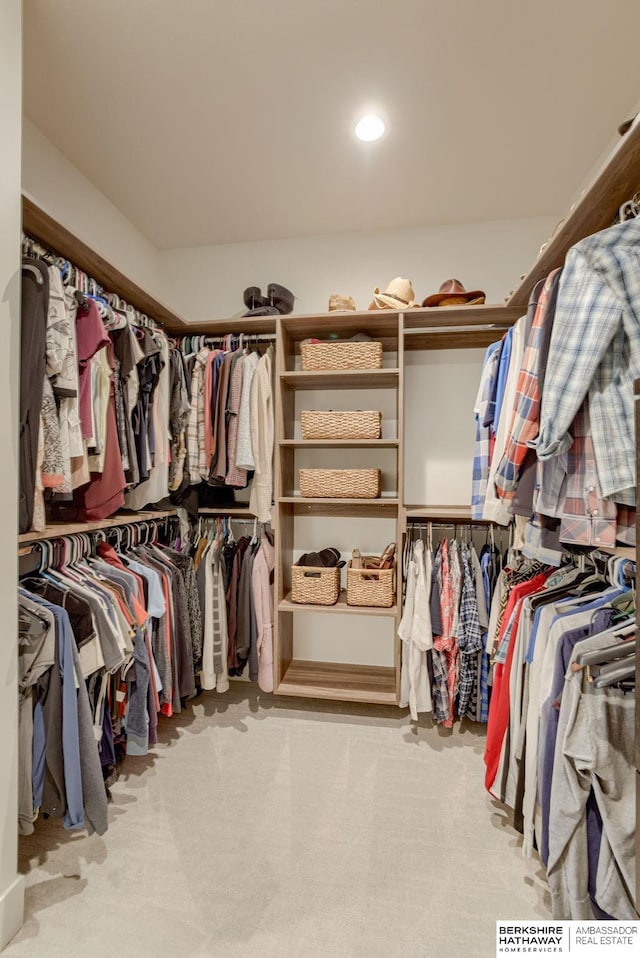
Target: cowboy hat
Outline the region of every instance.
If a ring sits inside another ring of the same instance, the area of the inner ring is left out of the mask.
[[[486,294],[482,291],[467,291],[458,279],[449,279],[440,286],[439,292],[424,299],[422,303],[422,307],[448,306],[468,304],[467,305],[484,303]]]
[[[386,309],[404,309],[416,306],[414,291],[410,280],[400,277],[396,277],[389,284],[386,290],[382,292],[376,287],[373,292],[373,302],[369,308]]]
[[[329,311],[356,311],[356,305],[354,299],[350,296],[345,296],[338,294],[332,294],[329,299],[328,307]]]

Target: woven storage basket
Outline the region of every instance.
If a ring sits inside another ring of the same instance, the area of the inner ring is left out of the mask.
[[[301,411],[301,428],[303,439],[309,440],[318,439],[379,439],[381,435],[381,411]]]
[[[320,605],[334,605],[338,600],[340,593],[340,568],[313,567],[293,565],[291,569],[292,577],[291,600],[296,603]]]
[[[351,606],[381,607],[388,608],[394,604],[394,568],[386,570],[368,569],[353,569],[350,560],[347,571],[347,604]]]
[[[299,469],[301,497],[336,498],[356,498],[369,499],[378,498],[380,494],[381,470],[375,469]]]
[[[382,343],[373,341],[333,341],[314,344],[301,344],[302,369],[306,371],[325,370],[374,369],[382,367]]]

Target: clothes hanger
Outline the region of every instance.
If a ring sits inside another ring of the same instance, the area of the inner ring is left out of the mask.
[[[635,679],[636,667],[636,652],[618,661],[603,667],[593,679],[593,684],[595,688],[601,688],[608,687],[631,678]]]
[[[37,285],[38,287],[42,286],[44,281],[41,273],[39,269],[33,264],[27,263],[28,264],[22,263],[22,272],[26,271],[32,273],[36,277]]]

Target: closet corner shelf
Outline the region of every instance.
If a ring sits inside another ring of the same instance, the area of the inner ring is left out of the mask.
[[[635,547],[625,546],[615,546],[613,547],[597,547],[598,551],[606,554],[628,559],[636,563],[637,551]]]
[[[250,519],[255,518],[254,513],[251,512],[248,506],[237,505],[233,506],[215,508],[205,507],[199,508],[198,512],[199,516],[205,517],[209,516],[213,517],[217,516],[224,517],[246,517]]]
[[[400,442],[396,439],[317,439],[310,440],[294,439],[280,440],[280,446],[284,448],[359,448],[397,448]]]
[[[470,506],[458,505],[435,505],[431,506],[423,505],[404,505],[404,513],[407,519],[416,518],[423,518],[431,520],[454,520],[468,522],[482,522],[482,520],[472,520]]]
[[[280,373],[280,381],[283,386],[297,389],[338,388],[358,389],[363,388],[392,388],[397,386],[399,381],[399,368],[382,368],[380,369],[366,369],[311,371],[296,370]]]
[[[18,535],[18,544],[22,545],[34,542],[73,534],[94,532],[145,521],[160,520],[176,515],[176,509],[166,510],[150,511],[116,515],[100,521],[79,522],[71,523],[53,523],[47,526],[41,532],[32,531]]]
[[[431,329],[443,330],[448,327],[499,326],[509,326],[514,324],[523,312],[517,307],[510,307],[505,304],[480,304],[445,307],[423,308],[410,309],[403,313],[405,335],[411,337],[416,332],[427,332]]]
[[[626,134],[618,139],[614,148],[588,186],[574,204],[568,215],[557,225],[551,238],[542,248],[537,260],[507,300],[508,308],[516,307],[526,310],[530,294],[538,280],[546,277],[554,269],[563,265],[568,250],[578,241],[611,225],[621,205],[637,192],[640,179],[638,173],[640,166],[640,121],[636,120]]]
[[[294,659],[290,663],[279,685],[275,691],[277,695],[285,695],[340,701],[397,706],[395,685],[395,669],[390,667],[307,661]]]
[[[337,603],[332,606],[308,604],[302,604],[291,601],[291,592],[279,603],[278,608],[280,612],[294,613],[299,612],[311,612],[361,615],[395,617],[397,613],[397,605],[388,608],[366,607],[360,607],[348,605],[346,599],[346,592],[342,590]]]

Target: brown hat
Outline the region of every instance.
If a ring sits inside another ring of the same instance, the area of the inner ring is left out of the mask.
[[[411,308],[417,305],[415,301],[415,294],[410,280],[400,277],[396,277],[389,284],[385,291],[381,292],[379,288],[376,287],[373,292],[373,301],[369,309],[396,309],[401,310],[407,308]]]
[[[328,307],[329,311],[356,311],[356,305],[354,299],[350,296],[345,296],[338,294],[332,294],[329,299]]]
[[[449,279],[441,285],[438,293],[427,297],[422,303],[422,307],[448,306],[480,304],[485,302],[485,293],[482,291],[466,291],[458,279]]]

